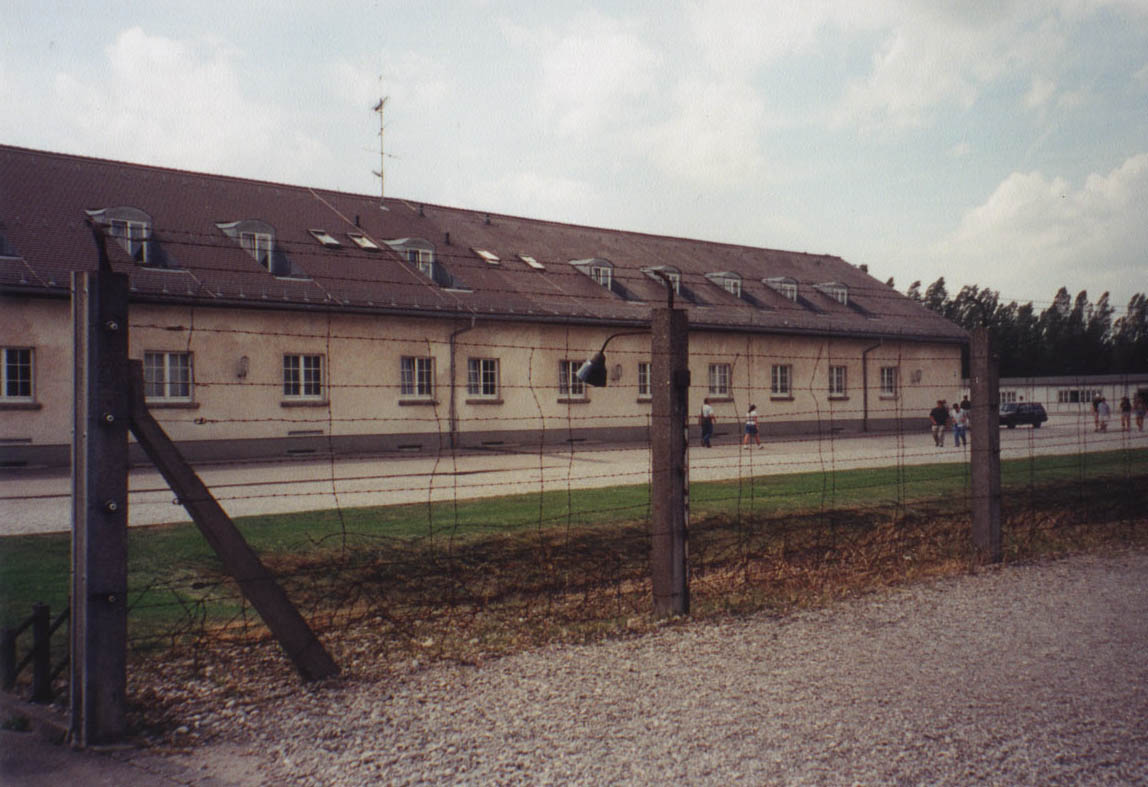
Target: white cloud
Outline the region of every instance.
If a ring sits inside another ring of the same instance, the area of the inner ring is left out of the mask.
[[[623,127],[639,113],[645,96],[656,88],[660,55],[625,23],[594,13],[578,17],[575,31],[559,36],[536,34],[533,39],[550,39],[539,52],[540,78],[540,101],[543,113],[556,127],[560,135],[580,139],[590,138],[604,131]]]
[[[591,185],[583,181],[566,178],[545,176],[537,173],[520,171],[507,174],[494,182],[474,184],[464,196],[468,204],[476,206],[494,204],[498,205],[500,212],[529,216],[561,216],[568,221],[577,219],[571,215],[572,206],[589,205],[600,201],[600,197]]]
[[[766,3],[759,0],[700,0],[687,6],[686,19],[694,41],[689,53],[690,60],[699,60],[709,68],[730,77],[747,75],[762,66],[785,56],[810,50],[817,46],[820,33],[828,26],[844,26],[862,22],[868,14],[884,15],[873,7],[879,3],[863,3],[820,0],[778,0]]]
[[[1056,90],[1056,84],[1050,80],[1040,77],[1036,77],[1032,81],[1029,91],[1024,98],[1024,105],[1030,109],[1037,109],[1046,106],[1055,94]]]
[[[742,83],[714,83],[699,79],[687,79],[674,89],[674,103],[670,119],[650,130],[647,141],[648,156],[661,170],[671,176],[714,188],[727,188],[759,177],[765,161],[760,148],[764,124],[765,109],[763,102],[753,89]]]
[[[67,139],[71,134],[85,140],[86,153],[140,162],[275,179],[294,179],[298,170],[318,167],[331,159],[324,145],[302,133],[286,131],[292,124],[276,105],[259,103],[246,95],[234,60],[236,53],[221,43],[196,44],[148,34],[138,26],[122,31],[105,51],[105,68],[86,74],[57,73],[42,116],[38,119],[47,138]]]
[[[833,116],[834,125],[897,129],[928,126],[938,112],[948,108],[969,109],[989,86],[1003,78],[1035,71],[1055,76],[1063,64],[1062,54],[1066,47],[1068,25],[1056,9],[1041,4],[1007,3],[980,6],[907,3],[897,13],[870,20],[884,22],[875,29],[885,30],[883,44],[873,58],[869,74],[850,82]],[[1030,108],[1047,103],[1056,84],[1046,75],[1034,79],[1030,93],[1023,99]]]
[[[1148,242],[1148,152],[1135,155],[1107,174],[1091,174],[1079,189],[1062,177],[1049,178],[1039,172],[1010,174],[984,203],[966,213],[958,229],[934,247],[931,254],[943,263],[942,270],[962,270],[962,280],[1001,290],[1006,297],[1027,300],[1045,300],[1062,284],[1071,290],[1088,289],[1094,300],[1104,290],[1112,291],[1115,303],[1121,306],[1133,292],[1144,292]]]

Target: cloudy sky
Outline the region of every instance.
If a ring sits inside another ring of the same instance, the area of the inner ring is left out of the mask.
[[[379,129],[373,106],[386,95],[385,185],[388,196],[568,222],[838,255],[903,289],[944,276],[953,295],[964,283],[997,289],[1003,298],[1046,305],[1059,287],[1110,295],[1121,312],[1133,292],[1148,292],[1148,0],[864,0],[712,0],[572,3],[482,0],[403,2],[360,0],[174,3],[45,0],[6,8],[0,46],[0,143],[365,193],[378,193]]]

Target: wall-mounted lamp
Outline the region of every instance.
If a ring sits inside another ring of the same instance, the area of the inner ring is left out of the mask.
[[[607,387],[607,372],[604,353],[606,347],[611,340],[620,336],[647,335],[646,331],[616,333],[608,337],[603,344],[601,349],[585,362],[576,372],[577,380],[594,387]]]

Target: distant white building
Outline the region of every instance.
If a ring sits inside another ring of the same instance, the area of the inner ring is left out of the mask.
[[[1138,393],[1148,399],[1148,374],[1117,374],[1113,375],[1086,375],[1001,378],[999,382],[1000,403],[1025,401],[1042,403],[1050,415],[1085,414],[1091,416],[1093,402],[1098,396],[1106,398],[1115,414],[1121,399],[1126,396],[1132,401]],[[964,390],[967,396],[970,389],[969,380],[964,380]]]

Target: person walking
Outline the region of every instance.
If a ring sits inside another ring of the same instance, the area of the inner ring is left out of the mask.
[[[703,447],[711,447],[711,440],[713,435],[715,419],[714,411],[711,405],[708,396],[703,401],[700,416],[701,436],[701,440]]]
[[[944,400],[938,400],[936,406],[931,410],[929,415],[934,442],[937,447],[943,447],[943,442],[945,430],[949,419],[949,412]]]
[[[963,409],[960,403],[955,403],[953,407],[951,418],[953,426],[953,431],[954,447],[959,449],[963,445],[967,446],[967,441],[968,419],[967,411]]]
[[[1121,427],[1121,431],[1130,431],[1131,427],[1131,418],[1132,406],[1128,396],[1124,396],[1120,401]]]
[[[751,436],[755,440],[759,448],[763,448],[760,438],[757,420],[757,413],[755,404],[750,404],[749,410],[746,417],[746,421],[744,429],[743,447],[748,447]]]
[[[1106,432],[1108,427],[1108,423],[1111,413],[1110,407],[1106,400],[1103,396],[1099,398],[1097,406],[1097,432]]]
[[[1145,416],[1148,414],[1148,400],[1141,394],[1137,394],[1135,398],[1134,409],[1138,431],[1143,432]]]

